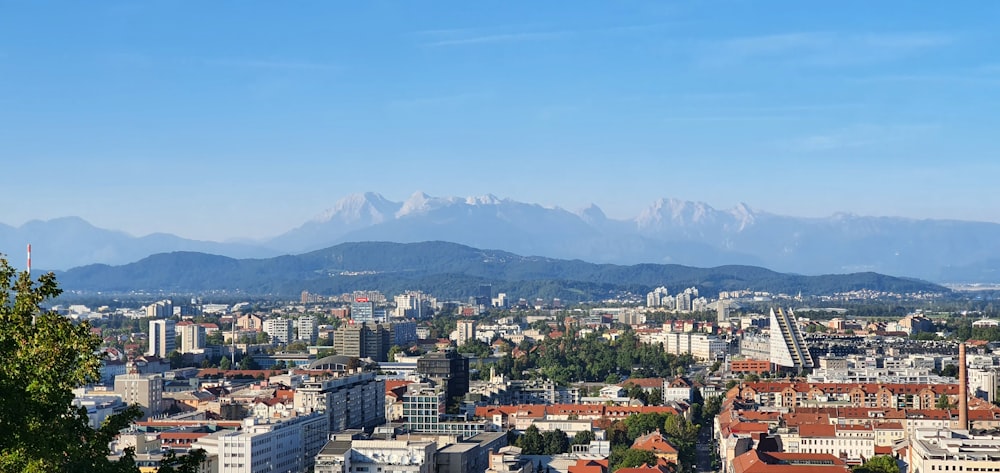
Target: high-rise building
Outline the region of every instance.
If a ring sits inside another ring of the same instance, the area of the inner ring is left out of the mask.
[[[181,342],[180,353],[201,353],[204,349],[206,345],[206,332],[203,326],[196,324],[190,324],[179,327]]]
[[[173,305],[171,300],[162,300],[145,307],[146,317],[153,318],[162,318],[171,317],[173,314]]]
[[[351,319],[358,323],[370,322],[368,323],[375,322],[374,304],[367,300],[357,300],[351,303],[351,308],[350,315]]]
[[[263,326],[264,331],[269,335],[270,339],[273,343],[284,343],[286,344],[292,341],[293,333],[293,321],[289,319],[284,319],[279,317],[264,321]]]
[[[176,349],[175,321],[171,320],[152,320],[149,325],[149,348],[146,353],[148,356],[157,356],[165,359],[170,353]]]
[[[476,338],[476,324],[474,320],[457,320],[457,345],[461,346]]]
[[[646,307],[659,307],[664,306],[667,296],[669,296],[669,293],[666,287],[660,287],[656,288],[652,291],[647,294],[647,298]]]
[[[385,422],[385,381],[377,379],[375,372],[364,372],[351,375],[322,379],[314,379],[303,384],[295,392],[294,405],[297,411],[324,411],[328,414],[330,433],[350,429],[371,428]]]
[[[393,342],[391,330],[384,324],[353,323],[341,325],[334,333],[333,347],[337,354],[351,357],[366,358],[381,362],[387,361],[388,351]]]
[[[795,319],[794,313],[790,309],[786,312],[779,307],[776,312],[772,307],[770,311],[770,360],[774,365],[799,371],[808,368],[813,368],[814,364],[804,340],[804,336]]]
[[[307,341],[313,344],[316,340],[318,335],[318,321],[316,317],[312,315],[303,315],[296,320],[296,327],[298,332],[297,339]]]
[[[481,284],[479,287],[478,293],[475,301],[477,305],[490,306],[492,302],[492,284]]]
[[[465,396],[469,390],[469,360],[453,349],[449,348],[443,351],[427,353],[417,360],[417,373],[430,379],[438,386],[442,386],[447,397],[447,401],[450,405],[458,398]]]

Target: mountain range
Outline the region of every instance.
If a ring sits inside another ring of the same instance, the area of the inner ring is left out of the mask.
[[[619,264],[660,263],[707,267],[733,264],[763,266],[778,271],[813,275],[870,271],[942,282],[995,282],[1000,268],[1000,224],[949,220],[922,220],[837,214],[823,218],[790,217],[753,209],[743,204],[721,211],[704,203],[672,199],[658,199],[632,219],[611,219],[596,205],[577,211],[498,198],[492,195],[473,197],[432,197],[419,191],[403,202],[392,201],[376,193],[350,194],[313,219],[272,238],[253,242],[227,243],[188,240],[164,233],[135,237],[119,232],[97,228],[75,217],[29,222],[17,228],[0,224],[0,253],[19,255],[29,241],[36,247],[35,267],[62,269],[94,263],[123,264],[160,252],[195,251],[237,258],[259,258],[312,251],[345,242],[386,241],[405,243],[428,241],[448,241],[479,248],[493,248],[518,254]]]
[[[122,266],[90,265],[56,273],[60,285],[68,291],[126,293],[130,292],[203,293],[220,291],[249,295],[295,297],[303,290],[321,294],[336,294],[375,288],[391,294],[413,289],[426,291],[446,299],[462,299],[476,293],[480,284],[492,284],[496,292],[505,292],[514,297],[559,298],[568,302],[601,300],[625,292],[644,294],[654,287],[666,286],[672,294],[695,285],[704,296],[715,296],[719,291],[746,289],[779,293],[826,294],[862,289],[899,292],[948,292],[944,288],[928,282],[869,273],[817,276],[784,274],[757,267],[732,265],[712,268],[696,268],[677,265],[646,264],[627,266],[517,255],[509,252],[479,249],[448,242],[396,243],[383,242],[343,243],[308,253],[263,259],[238,259],[193,252],[179,252],[158,254]]]

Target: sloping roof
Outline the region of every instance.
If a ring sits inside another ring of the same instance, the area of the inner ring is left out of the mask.
[[[672,454],[676,455],[679,451],[666,440],[659,431],[656,431],[639,437],[634,441],[631,448],[641,450],[651,451],[655,453]]]

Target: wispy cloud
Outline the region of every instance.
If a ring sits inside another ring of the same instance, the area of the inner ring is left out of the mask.
[[[422,43],[423,46],[434,47],[459,46],[483,44],[547,41],[594,34],[633,34],[656,30],[668,26],[670,23],[645,23],[641,24],[620,25],[596,28],[546,30],[544,25],[510,25],[497,27],[479,28],[459,28],[424,30],[415,33],[420,36],[432,38]]]
[[[205,63],[209,65],[223,67],[258,69],[292,70],[313,71],[334,71],[341,70],[341,67],[332,64],[313,62],[289,61],[255,60],[238,60],[221,59],[217,60],[206,60]]]
[[[879,145],[903,142],[932,133],[940,128],[938,125],[928,124],[885,125],[860,124],[788,140],[782,143],[782,147],[793,151],[804,152],[818,152],[862,148]]]
[[[874,63],[899,59],[932,49],[947,46],[959,41],[955,35],[935,32],[889,33],[872,33],[868,34],[827,32],[795,32],[789,33],[731,38],[707,43],[699,49],[700,61],[703,65],[716,66],[726,66],[747,63],[776,63],[831,67]]]

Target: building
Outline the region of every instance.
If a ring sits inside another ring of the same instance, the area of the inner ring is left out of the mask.
[[[138,374],[133,368],[130,373],[115,377],[114,388],[115,394],[119,396],[126,405],[136,404],[140,406],[145,417],[158,415],[162,411],[163,403],[163,378],[157,374]]]
[[[666,287],[658,287],[646,295],[646,307],[662,307],[667,305],[667,300],[669,293]]]
[[[175,321],[171,320],[152,320],[149,325],[149,348],[145,354],[149,356],[157,356],[161,358],[166,358],[170,353],[176,349]]]
[[[455,435],[465,438],[470,437],[486,431],[489,424],[485,421],[466,421],[460,420],[450,421],[445,417],[446,407],[446,393],[442,388],[411,384],[403,396],[403,414],[408,432],[420,433],[434,433]]]
[[[263,324],[263,329],[269,336],[272,343],[276,343],[287,344],[293,340],[293,321],[289,319],[277,318],[265,320]]]
[[[437,385],[442,387],[447,397],[447,401],[450,405],[457,398],[462,398],[469,390],[469,360],[453,349],[449,349],[443,351],[427,353],[418,359],[417,366],[417,373],[430,379]]]
[[[306,341],[311,344],[316,342],[318,335],[318,319],[312,315],[304,315],[299,317],[295,323],[297,331],[297,340],[301,340]]]
[[[324,379],[315,379],[304,383],[295,391],[294,407],[299,412],[326,411],[331,432],[361,428],[372,428],[385,422],[385,381],[377,379],[374,372],[363,372]]]
[[[235,323],[237,328],[242,331],[253,331],[258,332],[263,329],[263,320],[258,316],[251,314],[245,314],[239,317],[238,317]]]
[[[365,298],[359,298],[359,299],[351,303],[350,317],[357,323],[371,323],[375,322],[374,303],[369,301]]]
[[[918,429],[911,437],[907,460],[909,473],[927,473],[944,471],[973,472],[1000,472],[1000,436],[974,436],[962,431],[954,431],[947,429]]]
[[[770,362],[780,368],[785,368],[800,371],[813,368],[814,364],[805,342],[804,336],[790,308],[787,312],[779,308],[775,311],[772,307],[770,314]]]
[[[317,455],[315,461],[315,473],[368,473],[383,472],[406,473],[435,473],[437,464],[436,459],[437,446],[435,442],[427,441],[393,440],[330,440]]]
[[[375,361],[380,362],[387,361],[388,351],[392,344],[392,331],[383,324],[370,324],[364,322],[344,324],[334,332],[333,348],[339,355],[362,358],[370,358]]]
[[[173,305],[171,300],[162,300],[145,307],[145,315],[149,318],[165,318],[173,316]]]
[[[190,324],[179,327],[181,342],[180,353],[202,353],[206,346],[206,334],[205,327],[197,324]]]
[[[225,430],[199,438],[192,446],[205,449],[207,454],[216,454],[219,459],[218,473],[298,473],[312,468],[316,457],[326,442],[329,429],[327,416],[320,413],[302,414],[287,418],[271,419],[246,418],[241,430]]]
[[[457,320],[457,336],[456,340],[458,346],[461,346],[476,338],[476,322],[473,320]]]

